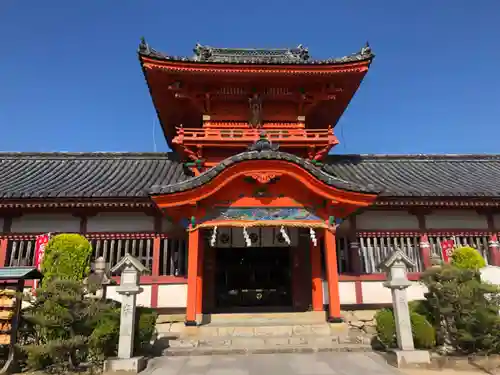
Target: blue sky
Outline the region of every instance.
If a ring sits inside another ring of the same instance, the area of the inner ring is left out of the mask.
[[[191,55],[195,43],[226,47],[292,47],[302,42],[316,59],[355,53],[368,40],[377,56],[361,87],[335,130],[342,143],[333,150],[342,153],[499,153],[500,93],[499,62],[500,0],[420,0],[306,1],[300,0],[204,1],[137,0],[31,1],[0,0],[0,36],[2,46],[0,56],[0,151],[154,151],[153,132],[155,128],[157,152],[167,150],[135,52],[142,35],[155,48],[173,55]]]

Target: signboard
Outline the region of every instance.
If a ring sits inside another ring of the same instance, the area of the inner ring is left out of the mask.
[[[40,270],[46,246],[48,243],[50,238],[50,234],[44,234],[36,237],[35,249],[35,253],[34,266],[39,270]]]
[[[442,241],[441,242],[442,256],[443,260],[445,263],[449,263],[451,257],[454,249],[455,247],[455,243],[454,239],[446,239]]]
[[[35,251],[34,266],[35,267],[39,270],[41,270],[41,265],[45,251],[45,249],[50,239],[50,233],[46,234],[43,234],[36,237],[35,247]],[[36,290],[38,286],[38,280],[34,280],[33,290]]]

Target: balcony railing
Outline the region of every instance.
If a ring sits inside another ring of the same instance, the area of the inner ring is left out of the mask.
[[[89,234],[87,237],[91,243],[93,248],[92,260],[102,256],[110,268],[117,264],[126,253],[129,253],[138,259],[145,266],[150,270],[153,270],[154,247],[155,234],[112,234],[101,233],[97,234]],[[161,237],[157,237],[159,242],[159,276],[187,276],[187,250],[186,241],[182,239],[173,239]],[[8,241],[5,262],[4,266],[33,266],[34,262],[35,236],[29,235],[10,235]]]
[[[381,272],[377,267],[383,259],[396,249],[402,250],[417,265],[409,272],[422,272],[425,268],[421,253],[420,244],[421,237],[424,233],[405,233],[369,232],[358,232],[359,250],[359,255],[361,259],[363,273],[376,273]],[[487,264],[490,264],[490,258],[488,246],[490,234],[486,232],[471,232],[467,233],[461,232],[440,232],[436,233],[427,233],[431,254],[442,259],[442,254],[441,241],[453,237],[457,246],[469,246],[478,250],[485,260]]]
[[[128,252],[139,259],[148,269],[153,270],[154,265],[155,247],[159,257],[156,264],[159,276],[178,276],[182,277],[187,275],[187,262],[188,258],[187,243],[185,239],[170,238],[160,235],[145,233],[131,234],[125,233],[118,234],[99,233],[85,235],[91,241],[93,248],[92,260],[102,256],[111,268]],[[420,243],[423,233],[411,232],[406,233],[370,232],[357,232],[357,238],[355,242],[344,236],[337,236],[337,246],[338,268],[340,273],[362,272],[366,274],[379,273],[378,265],[392,252],[397,249],[402,250],[416,265],[410,272],[422,272],[425,268],[420,247]],[[487,264],[491,263],[489,248],[489,241],[491,233],[483,232],[437,232],[426,234],[430,245],[431,255],[442,257],[441,241],[448,238],[453,237],[458,246],[471,246],[480,252]],[[32,266],[34,262],[35,235],[23,235],[9,234],[5,257],[5,262],[2,266]],[[353,260],[359,257],[361,269],[356,271]],[[359,247],[352,246],[357,241]]]
[[[193,129],[177,128],[177,135],[173,138],[173,143],[178,144],[183,144],[190,141],[212,141],[229,140],[252,143],[259,139],[260,133],[260,129],[213,129],[209,128]],[[280,142],[287,141],[305,141],[316,142],[338,143],[338,140],[334,134],[332,129],[266,129],[265,131],[268,138],[272,141]]]

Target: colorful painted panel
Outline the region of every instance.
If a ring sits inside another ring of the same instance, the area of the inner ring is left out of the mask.
[[[212,220],[229,221],[321,221],[322,219],[307,209],[294,207],[276,207],[270,208],[254,207],[245,207],[243,208],[227,208],[215,209],[204,221]]]

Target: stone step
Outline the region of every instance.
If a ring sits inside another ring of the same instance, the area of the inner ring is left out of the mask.
[[[174,348],[186,348],[209,347],[213,348],[228,347],[239,348],[254,347],[277,346],[293,346],[297,345],[317,347],[328,347],[337,344],[346,343],[350,345],[351,341],[344,337],[330,335],[326,336],[308,335],[300,336],[281,336],[247,337],[225,336],[201,338],[187,338],[173,339],[169,341],[169,347]]]
[[[307,323],[321,323],[326,321],[326,316],[324,311],[306,311],[308,312],[276,313],[233,313],[203,314],[203,322],[207,323],[224,324],[247,324],[252,321],[255,324],[262,322],[278,322],[284,324],[296,322]],[[160,314],[157,320],[157,324],[180,322],[185,322],[185,314]]]
[[[359,350],[364,351],[371,350],[370,339],[356,331],[349,330],[347,324],[330,324],[326,323],[318,324],[291,325],[244,326],[210,325],[195,327],[186,327],[180,323],[174,323],[169,326],[157,325],[158,333],[155,349],[167,356],[182,355],[253,353],[260,353],[334,351],[350,351]]]
[[[347,336],[348,332],[348,328],[347,324],[331,324],[327,323],[315,324],[277,325],[272,324],[260,325],[245,325],[241,326],[233,325],[225,325],[209,324],[204,326],[194,327],[186,327],[181,323],[176,323],[168,324],[163,324],[157,325],[158,338],[187,338],[194,339],[198,338],[223,337],[270,337],[274,336],[287,337],[291,337],[307,335],[326,336]]]
[[[276,313],[243,313],[221,314],[207,314],[204,316],[205,320],[211,323],[222,324],[246,324],[250,323],[259,324],[263,322],[274,323],[278,322],[284,324],[296,322],[309,323],[313,324],[316,323],[324,323],[326,319],[325,311],[306,311],[308,312]]]
[[[326,351],[372,351],[371,346],[366,342],[357,343],[355,342],[341,342],[334,338],[330,337],[313,337],[285,337],[259,338],[222,338],[218,341],[214,340],[179,340],[179,342],[173,341],[171,346],[162,351],[163,355],[168,356],[212,355],[218,354],[283,353],[306,353]]]

